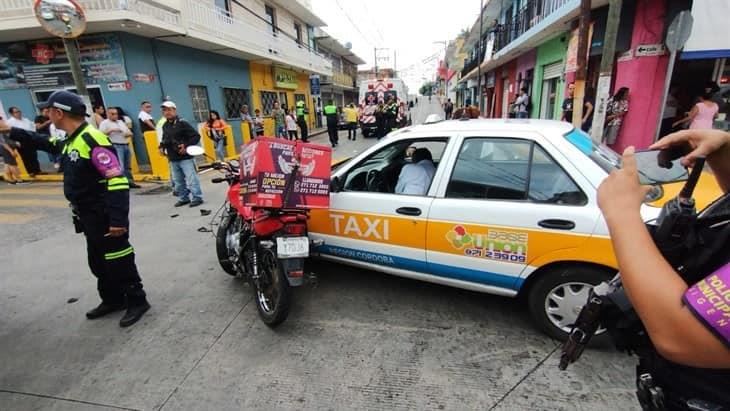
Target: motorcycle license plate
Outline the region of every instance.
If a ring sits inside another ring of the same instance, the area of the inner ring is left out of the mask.
[[[277,240],[277,254],[279,258],[303,258],[309,256],[309,241],[308,237],[279,237]]]

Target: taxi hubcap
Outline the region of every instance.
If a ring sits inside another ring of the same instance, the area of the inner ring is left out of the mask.
[[[572,282],[558,285],[548,293],[545,302],[545,311],[548,317],[553,324],[567,333],[575,322],[582,308],[586,304],[590,291],[593,286],[586,283]]]

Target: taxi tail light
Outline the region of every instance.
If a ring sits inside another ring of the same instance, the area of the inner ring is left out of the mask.
[[[283,227],[283,231],[287,234],[292,235],[302,235],[306,234],[306,224],[288,224]]]

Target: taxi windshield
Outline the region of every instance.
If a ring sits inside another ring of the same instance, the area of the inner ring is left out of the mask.
[[[621,160],[621,156],[603,143],[597,144],[593,142],[590,136],[586,133],[579,129],[575,129],[564,135],[567,140],[592,160],[607,173],[620,168]]]

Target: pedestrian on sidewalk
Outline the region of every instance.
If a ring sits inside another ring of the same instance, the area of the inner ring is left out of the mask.
[[[301,138],[304,143],[308,142],[308,127],[305,115],[309,113],[307,109],[303,100],[296,101],[296,120],[298,125],[301,130]]]
[[[568,96],[563,100],[561,108],[562,108],[562,112],[561,121],[572,122],[573,112],[573,104],[575,85],[573,82],[568,85]]]
[[[292,108],[286,116],[285,120],[288,134],[288,140],[298,140],[297,126],[297,122],[296,122],[294,110]]]
[[[690,122],[689,129],[712,129],[714,120],[718,116],[719,108],[718,104],[713,101],[713,93],[705,91],[700,97],[700,101],[694,105],[690,112],[682,119],[677,121],[673,124],[673,127],[678,127],[682,125]]]
[[[98,104],[93,106],[93,112],[92,116],[93,122],[94,127],[98,129],[99,128],[102,121],[106,119],[105,107],[100,104]]]
[[[327,104],[324,108],[324,113],[326,117],[327,121],[327,130],[330,142],[333,148],[338,145],[338,118],[337,107],[334,105],[332,100],[330,99]]]
[[[152,104],[148,101],[142,101],[140,111],[138,114],[138,120],[140,128],[142,135],[148,131],[156,131],[156,127],[152,113]]]
[[[253,118],[249,111],[249,107],[245,104],[241,106],[240,112],[241,120],[244,123],[248,124],[249,128],[249,139],[253,139],[255,135],[255,130]]]
[[[74,215],[74,224],[78,233],[83,232],[86,238],[89,267],[96,278],[101,304],[85,314],[88,319],[96,319],[121,310],[127,309],[119,324],[123,328],[137,322],[150,307],[136,266],[134,249],[129,242],[129,186],[109,139],[92,125],[86,122],[86,107],[80,96],[62,89],[51,94],[47,101],[39,104],[39,108],[49,108],[49,116],[55,126],[67,134],[68,138],[64,141],[17,128],[12,128],[0,122],[0,133],[9,131],[12,138],[40,150],[62,154],[62,163],[64,174],[64,195],[71,204]]]
[[[254,126],[255,134],[258,138],[259,137],[264,135],[264,119],[259,109],[255,109],[254,114],[255,112],[254,121]]]
[[[221,119],[219,113],[214,110],[210,110],[208,121],[203,125],[203,129],[207,136],[213,141],[217,160],[221,161],[225,160],[227,140],[225,133],[225,129],[227,125],[225,121]]]
[[[451,119],[453,114],[454,106],[454,105],[450,98],[449,98],[444,105],[445,119]]]
[[[39,163],[36,150],[32,146],[26,147],[21,144],[16,148],[22,160],[26,170],[31,177],[41,173],[40,163]],[[16,107],[9,107],[9,113],[11,116],[8,120],[8,124],[12,127],[17,127],[29,131],[35,131],[36,129],[34,123],[27,118],[23,116],[21,110]]]
[[[604,131],[603,142],[608,145],[611,145],[615,143],[620,131],[624,116],[628,113],[629,107],[628,97],[629,95],[629,87],[621,87],[607,103],[606,120],[607,125]]]
[[[524,87],[520,90],[520,94],[516,100],[515,99],[516,118],[525,119],[529,118],[529,105],[530,97],[528,93],[528,87]]]
[[[274,107],[271,113],[272,118],[273,117],[275,125],[275,136],[281,138],[287,138],[286,127],[285,119],[286,113],[284,109],[280,108],[279,101],[274,102]]]
[[[163,136],[160,145],[161,154],[166,155],[170,163],[174,184],[174,188],[178,195],[179,200],[173,205],[177,208],[186,205],[193,207],[203,204],[203,198],[194,158],[186,152],[186,147],[199,144],[201,135],[185,120],[178,117],[175,103],[171,101],[164,101],[161,106],[166,121],[163,126]],[[189,199],[192,194],[192,201]]]
[[[594,90],[590,87],[586,87],[585,92],[584,99],[583,112],[583,116],[581,124],[581,128],[584,132],[589,133],[592,127],[593,117],[594,116],[595,104]]]
[[[129,148],[128,139],[132,137],[132,133],[124,121],[119,118],[119,113],[116,107],[108,108],[107,115],[107,119],[103,120],[98,130],[107,135],[114,148],[117,158],[128,181],[130,188],[140,188],[140,186],[134,183],[131,171],[131,152]]]
[[[12,185],[25,184],[21,178],[20,170],[17,165],[17,161],[16,159],[19,155],[15,146],[16,142],[12,140],[6,140],[1,133],[0,136],[0,155],[3,159],[5,165],[4,176],[5,181]]]
[[[355,107],[353,103],[352,103],[344,109],[345,115],[345,120],[347,124],[348,134],[348,140],[356,141],[357,127],[358,111]]]

